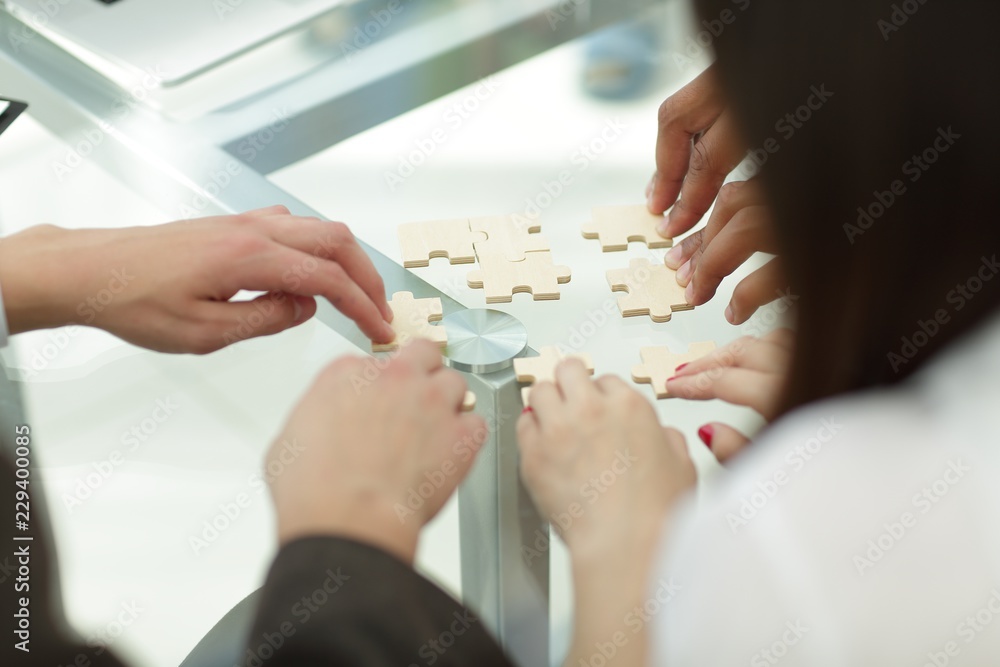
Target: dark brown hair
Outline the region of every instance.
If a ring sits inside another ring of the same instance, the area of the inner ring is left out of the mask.
[[[774,211],[779,241],[791,288],[799,296],[797,320],[798,342],[785,405],[789,408],[844,392],[901,381],[923,365],[932,355],[996,311],[1000,302],[1000,268],[994,262],[1000,251],[995,164],[1000,160],[1000,138],[997,66],[1000,61],[1000,3],[954,0],[844,0],[816,2],[802,0],[698,0],[702,21],[729,20],[714,41],[722,81],[749,147],[770,149],[760,175]]]

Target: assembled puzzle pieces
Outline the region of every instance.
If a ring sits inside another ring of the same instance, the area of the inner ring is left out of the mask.
[[[443,316],[443,308],[440,298],[414,299],[412,292],[396,292],[389,303],[394,316],[391,325],[396,333],[396,338],[389,344],[372,344],[373,353],[395,350],[415,338],[427,339],[443,347],[447,345],[447,333],[443,326],[433,326],[429,323],[441,320]]]
[[[537,221],[520,215],[506,215],[474,218],[469,221],[470,230],[487,234],[486,240],[476,241],[474,245],[477,255],[490,254],[501,254],[509,261],[522,261],[526,253],[546,251],[550,249],[548,241],[539,233],[541,228]]]
[[[560,298],[559,284],[569,283],[572,274],[568,267],[553,265],[550,252],[528,252],[522,261],[509,262],[503,254],[481,253],[479,257],[480,270],[468,273],[467,283],[469,287],[475,289],[484,288],[487,304],[511,302],[514,293],[531,293],[534,300],[556,300]]]
[[[664,221],[664,217],[650,214],[644,204],[634,206],[620,206],[598,207],[592,210],[593,221],[582,227],[583,237],[589,239],[599,239],[604,252],[619,251],[626,250],[629,242],[643,242],[651,249],[672,247],[672,239],[661,236],[657,231],[657,226]]]
[[[632,380],[639,384],[652,384],[657,399],[672,398],[666,387],[667,380],[675,375],[678,366],[698,359],[712,352],[716,347],[713,342],[700,342],[690,344],[688,352],[679,354],[671,352],[667,346],[644,347],[639,350],[643,364],[632,367]]]
[[[538,357],[523,357],[514,359],[514,369],[517,380],[522,383],[534,384],[547,381],[555,382],[555,370],[559,363],[565,359],[576,358],[583,362],[590,375],[594,375],[594,367],[590,356],[585,353],[564,354],[557,346],[545,346],[540,349]],[[528,407],[531,387],[523,387],[522,392],[522,400],[524,405]]]
[[[685,289],[676,282],[676,272],[661,264],[653,264],[643,257],[631,260],[628,268],[607,271],[607,280],[613,292],[627,292],[627,295],[618,298],[618,304],[623,317],[647,315],[655,322],[665,322],[671,319],[672,312],[691,310],[695,307],[687,303],[684,295]]]
[[[476,259],[474,244],[487,238],[485,233],[471,231],[468,219],[407,223],[399,225],[397,232],[401,246],[403,266],[407,268],[425,267],[429,265],[431,259],[440,257],[449,259],[451,264],[473,263]]]

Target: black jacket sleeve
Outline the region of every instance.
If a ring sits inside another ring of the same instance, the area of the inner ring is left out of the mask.
[[[384,667],[510,667],[508,660],[480,621],[469,611],[407,565],[379,549],[349,540],[331,537],[309,537],[284,546],[273,563],[261,596],[256,620],[240,665],[245,667],[291,665],[322,665]]]

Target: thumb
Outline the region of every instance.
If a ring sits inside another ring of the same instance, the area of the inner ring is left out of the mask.
[[[314,298],[289,294],[282,292],[269,292],[249,301],[219,303],[218,307],[224,309],[224,317],[230,324],[227,339],[239,340],[275,334],[302,323],[309,319],[315,314],[317,306]]]
[[[750,441],[746,436],[729,426],[719,423],[710,423],[701,427],[698,432],[699,437],[702,441],[712,452],[721,463],[725,463],[739,453]]]

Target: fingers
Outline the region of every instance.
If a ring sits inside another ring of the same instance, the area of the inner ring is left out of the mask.
[[[779,298],[781,289],[787,285],[779,259],[774,257],[769,262],[746,277],[735,288],[730,303],[725,312],[726,320],[735,326],[744,323],[755,313],[758,308]]]
[[[387,322],[392,322],[392,313],[387,302],[384,283],[370,259],[357,242],[349,228],[342,223],[321,220],[317,218],[303,218],[291,216],[274,216],[266,220],[266,231],[273,240],[284,245],[314,256],[319,260],[332,260],[341,266],[352,281],[356,283],[373,302]]]
[[[777,345],[790,352],[794,349],[795,336],[794,332],[788,327],[780,327],[763,336],[761,340]]]
[[[689,278],[685,293],[687,303],[695,306],[704,304],[713,297],[722,281],[731,274],[760,249],[760,236],[766,234],[770,224],[767,207],[757,206],[738,210],[732,219],[714,238],[711,242],[706,242],[689,262],[687,266],[694,266],[693,273],[688,273],[682,276],[682,270],[677,273],[678,281]]]
[[[670,268],[677,271],[687,264],[690,259],[702,247],[705,231],[703,228],[687,236],[668,251],[664,257],[664,263]],[[678,273],[678,281],[680,281],[680,273]]]
[[[418,339],[403,348],[397,357],[391,362],[391,366],[411,367],[423,374],[431,374],[443,368],[443,361],[440,348],[431,342]],[[456,376],[462,383],[461,391],[464,397],[465,383],[458,374],[449,374]]]
[[[750,443],[749,439],[743,434],[729,426],[721,423],[714,422],[703,426],[698,431],[699,437],[721,463],[725,463],[731,459]]]
[[[750,407],[758,412],[767,419],[773,418],[783,386],[784,374],[774,374],[734,367],[716,369],[696,375],[670,378],[667,382],[667,388],[670,394],[690,400],[704,400],[719,399],[732,404]]]
[[[578,359],[569,359],[562,362],[557,366],[555,375],[560,392],[569,403],[582,403],[597,394],[597,388],[591,380],[590,375],[584,364]]]
[[[233,270],[233,278],[239,285],[239,289],[268,291],[279,290],[305,296],[322,296],[345,315],[356,322],[361,330],[372,340],[379,343],[387,343],[395,338],[395,333],[371,298],[359,287],[341,265],[335,262],[315,257],[282,245],[274,244],[270,251],[257,253],[236,264]]]
[[[219,316],[230,323],[229,329],[235,338],[242,339],[276,334],[307,321],[315,314],[316,304],[314,298],[277,292],[270,292],[249,301],[235,302],[220,302],[207,304],[213,310],[218,311]]]
[[[725,106],[714,73],[715,68],[711,67],[667,100],[661,106],[659,112],[659,126],[656,150],[656,172],[647,190],[648,208],[654,214],[661,215],[676,201],[689,168],[693,138],[713,125],[722,113]]]
[[[727,112],[722,114],[716,122],[692,145],[688,169],[683,181],[679,198],[670,210],[661,233],[669,237],[680,235],[693,228],[712,205],[729,173],[741,162],[744,152],[732,114]]]
[[[665,258],[667,265],[678,269],[678,281],[686,285],[702,253],[710,247],[722,230],[726,229],[740,211],[747,208],[766,205],[766,201],[762,190],[755,180],[732,182],[723,186],[715,203],[712,214],[698,242],[684,247],[684,241],[680,244],[683,249],[679,251],[671,250]],[[758,250],[773,251],[770,228],[762,224],[754,227],[756,233]],[[752,217],[752,221],[770,224],[770,219],[766,214]],[[692,261],[688,266],[682,266],[681,257]],[[687,237],[686,241],[697,234]]]
[[[631,387],[618,376],[610,375],[606,375],[598,378],[594,381],[594,384],[602,394],[612,397],[622,396],[625,393],[632,393],[636,390]]]
[[[763,372],[776,373],[784,372],[787,368],[790,357],[790,348],[780,345],[770,334],[762,338],[742,337],[708,354],[677,369],[675,375],[679,377],[690,376],[725,367],[736,367]],[[784,331],[790,336],[791,332],[786,329],[777,331]]]

